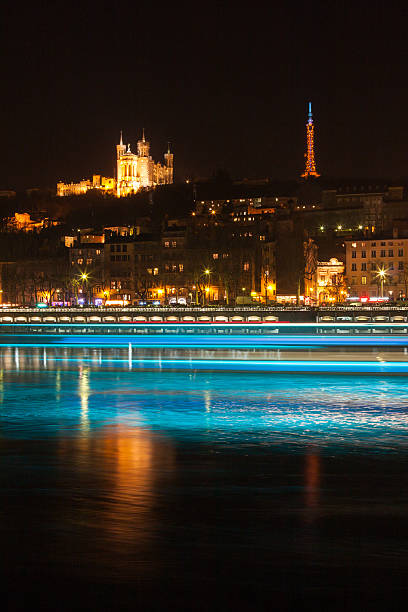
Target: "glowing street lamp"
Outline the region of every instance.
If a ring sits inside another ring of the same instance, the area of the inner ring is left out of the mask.
[[[384,283],[386,279],[387,271],[384,267],[380,268],[381,267],[378,267],[376,276],[378,277],[380,281],[381,293],[381,297],[384,297]]]

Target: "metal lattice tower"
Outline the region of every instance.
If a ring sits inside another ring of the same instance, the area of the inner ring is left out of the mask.
[[[311,106],[311,102],[309,102],[309,107],[308,120],[306,126],[307,148],[305,156],[306,160],[305,171],[302,175],[302,178],[315,177],[321,176],[316,172],[316,167],[314,151],[314,126],[313,122]]]

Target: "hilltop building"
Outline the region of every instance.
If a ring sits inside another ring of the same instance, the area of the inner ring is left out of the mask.
[[[57,182],[57,196],[61,197],[85,194],[90,190],[100,190],[120,197],[135,193],[141,188],[152,188],[158,185],[169,184],[173,183],[174,156],[170,151],[169,147],[164,156],[164,164],[154,162],[150,154],[150,143],[145,139],[144,130],[142,137],[137,143],[137,153],[132,152],[129,143],[126,147],[123,143],[123,138],[121,132],[119,144],[116,146],[117,154],[116,179],[99,175],[93,175],[92,180],[84,179],[77,183],[72,183]]]
[[[120,142],[117,146],[117,170],[116,193],[118,197],[125,196],[131,193],[136,193],[141,187],[148,188],[163,184],[169,184],[173,183],[173,159],[174,157],[169,148],[164,156],[165,162],[163,166],[161,163],[155,163],[150,155],[150,144],[146,139],[143,131],[142,139],[137,142],[137,153],[132,153],[129,143],[126,147],[123,143],[122,132],[120,138]]]

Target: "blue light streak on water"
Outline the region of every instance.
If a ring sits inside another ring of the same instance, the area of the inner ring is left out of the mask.
[[[303,452],[308,446],[330,453],[359,451],[363,448],[372,452],[408,452],[408,386],[403,378],[330,376],[277,373],[273,376],[259,372],[209,372],[147,371],[143,367],[127,370],[125,360],[106,358],[99,362],[81,357],[67,359],[56,356],[34,363],[30,349],[24,349],[24,363],[13,363],[0,371],[0,425],[5,437],[25,438],[58,437],[70,435],[88,438],[110,428],[124,427],[163,434],[181,442],[190,438],[223,446],[237,443],[255,453],[263,448],[289,449],[293,452]]]
[[[148,335],[95,335],[71,336],[55,334],[40,337],[34,334],[28,334],[24,336],[0,336],[1,345],[10,346],[46,346],[52,343],[63,346],[76,345],[87,346],[91,345],[120,347],[130,343],[135,346],[152,347],[203,348],[229,347],[234,348],[277,348],[283,346],[300,347],[329,346],[393,347],[408,347],[408,336],[351,336],[307,335],[268,335],[256,336],[252,335],[244,336],[238,335],[222,336],[202,335],[197,333],[190,336]]]

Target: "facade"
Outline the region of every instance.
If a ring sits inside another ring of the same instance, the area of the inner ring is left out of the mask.
[[[150,143],[146,140],[143,132],[142,139],[137,142],[137,153],[133,153],[130,148],[130,144],[124,146],[121,132],[120,142],[116,147],[117,155],[116,178],[93,175],[92,180],[84,179],[77,183],[72,183],[57,182],[57,196],[61,197],[82,195],[91,190],[98,190],[104,193],[113,194],[120,197],[135,193],[142,188],[150,188],[160,185],[173,183],[174,157],[169,148],[164,156],[164,164],[154,162],[150,154]]]
[[[102,175],[93,175],[92,181],[85,179],[77,183],[65,183],[61,182],[57,183],[57,196],[61,197],[68,196],[75,196],[84,194],[93,189],[96,189],[106,193],[114,193],[116,184],[115,179],[101,176]]]
[[[332,258],[328,261],[317,261],[315,269],[311,277],[305,279],[305,297],[309,298],[311,304],[318,304],[334,302],[344,302],[347,296],[347,286],[345,282],[344,275],[345,268],[344,263],[336,258]]]
[[[173,169],[174,157],[169,148],[167,152],[164,156],[165,164],[155,163],[150,155],[150,143],[145,139],[144,130],[142,139],[137,142],[137,153],[132,153],[129,143],[127,147],[123,143],[122,132],[120,138],[120,142],[117,146],[117,170],[116,193],[118,197],[126,196],[132,193],[136,193],[140,188],[149,188],[159,185],[173,183]]]
[[[349,296],[368,301],[374,301],[385,298],[395,300],[408,295],[408,238],[387,237],[359,240],[349,240],[345,241],[346,249],[346,278]]]

